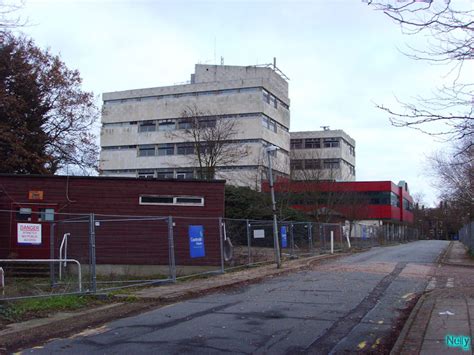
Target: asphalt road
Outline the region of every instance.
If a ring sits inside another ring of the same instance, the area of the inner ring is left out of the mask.
[[[421,241],[397,246],[376,248],[369,251],[318,265],[312,270],[269,279],[262,283],[223,293],[215,294],[178,303],[136,316],[115,321],[102,327],[84,332],[67,339],[54,340],[40,347],[24,350],[24,353],[113,354],[148,353],[172,354],[193,353],[273,353],[338,353],[362,351],[376,351],[393,332],[393,327],[399,315],[399,310],[404,308],[416,292],[424,290],[435,271],[435,260],[448,244],[442,241]]]

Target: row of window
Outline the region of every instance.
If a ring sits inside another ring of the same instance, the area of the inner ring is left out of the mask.
[[[104,101],[104,105],[123,103],[130,102],[138,102],[154,100],[171,99],[186,97],[208,96],[211,95],[224,95],[256,92],[260,91],[263,93],[263,97],[264,101],[272,104],[276,108],[280,105],[289,111],[289,106],[281,100],[275,96],[270,93],[262,87],[250,87],[248,88],[228,89],[205,91],[171,94],[157,95],[133,98],[129,98],[109,100]]]
[[[131,174],[135,175],[140,178],[153,179],[151,178],[162,179],[192,179],[198,177],[198,169],[190,168],[160,168],[156,169],[144,169],[132,170],[128,169],[108,170],[103,171],[106,175],[111,174]],[[226,171],[249,170],[256,170],[262,167],[261,166],[253,165],[243,165],[239,166],[224,166],[215,168],[218,171]],[[277,170],[273,170],[275,176],[284,176],[285,174]],[[266,168],[261,171],[265,174],[268,172]]]
[[[307,138],[305,139],[290,139],[290,145],[291,149],[303,149],[326,148],[336,148],[340,146],[340,138],[322,138],[324,139],[316,138]]]
[[[289,108],[289,106],[272,94],[264,89],[262,89],[263,95],[263,99],[266,103],[271,105],[275,108],[277,109],[279,104],[280,105],[284,107],[284,108],[288,110]]]
[[[195,177],[193,169],[179,168],[181,169],[158,169],[138,170],[136,175],[140,178],[146,178],[169,179],[192,179]]]
[[[49,222],[50,221],[54,221],[54,215],[55,213],[53,208],[40,208],[38,213],[37,211],[38,216],[37,220],[40,222],[41,221]],[[16,214],[16,220],[19,221],[32,221],[31,217],[33,212],[31,208],[25,208],[21,207],[23,208],[18,208]]]
[[[340,147],[340,143],[341,141],[348,145],[350,155],[355,156],[355,148],[345,140],[343,138],[331,137],[329,138],[312,138],[290,139],[290,145],[291,149],[305,149],[328,148],[336,148]]]
[[[337,192],[318,192],[294,193],[288,194],[280,192],[276,198],[288,200],[291,205],[313,205],[317,204],[328,205],[328,204],[335,205],[346,205],[355,204],[363,206],[364,205],[388,205],[400,207],[398,195],[392,192],[383,191],[383,192],[378,191],[360,192],[343,191]]]
[[[165,131],[172,131],[178,129],[190,129],[194,127],[198,129],[203,128],[216,127],[216,118],[201,118],[197,120],[187,119],[172,120],[174,119],[159,120],[155,121],[155,120],[140,121],[138,124],[138,133],[144,132]]]
[[[169,143],[142,145],[107,146],[101,148],[105,151],[112,150],[124,150],[137,149],[137,156],[142,157],[159,156],[182,155],[191,155],[195,153],[196,145],[192,142],[184,142],[180,143]],[[234,140],[226,142],[226,144],[245,144],[258,143],[265,147],[272,144],[267,141],[260,139],[248,139],[244,140]],[[204,143],[200,143],[198,148],[205,152],[208,146]],[[281,154],[288,155],[287,151],[280,148],[279,150]]]
[[[347,166],[349,169],[350,174],[354,176],[355,176],[355,166],[346,161],[347,160],[342,159],[343,164]]]
[[[328,169],[332,169],[332,170],[340,168],[340,163],[341,159],[292,159],[290,162],[290,170],[309,170]]]
[[[218,119],[234,119],[251,117],[252,118],[261,118],[262,124],[265,127],[277,133],[277,128],[287,132],[290,130],[264,114],[258,113],[249,113],[245,114],[239,114],[212,116],[201,117],[196,122],[192,119],[166,119],[156,120],[136,121],[112,123],[104,123],[103,128],[125,127],[138,125],[138,133],[146,132],[165,131],[163,132],[184,129],[191,129],[195,125],[200,128],[215,127]]]

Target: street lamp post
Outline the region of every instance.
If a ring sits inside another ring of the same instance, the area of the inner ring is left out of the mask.
[[[275,257],[275,261],[277,265],[277,268],[281,268],[280,250],[279,246],[278,229],[275,197],[274,190],[274,186],[272,170],[272,162],[271,153],[276,151],[279,148],[275,146],[267,146],[266,150],[268,158],[269,180],[271,195],[272,202],[273,222],[274,247]]]

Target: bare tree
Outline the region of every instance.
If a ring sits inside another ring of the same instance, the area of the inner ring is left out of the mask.
[[[474,164],[473,157],[474,149],[472,146],[472,141],[469,140],[460,146],[456,145],[453,149],[458,153],[446,152],[440,152],[433,155],[430,159],[431,169],[434,175],[437,179],[437,187],[441,194],[442,200],[457,204],[457,209],[463,211],[461,215],[466,217],[470,215],[472,206],[474,199]]]
[[[335,219],[339,219],[343,218],[343,214],[340,209],[341,205],[346,197],[346,193],[338,187],[341,185],[335,181],[344,177],[340,176],[339,169],[331,165],[325,166],[322,156],[317,150],[310,152],[303,155],[297,154],[293,150],[290,154],[291,160],[290,183],[285,194],[289,200],[288,204],[298,204],[303,205],[307,213],[318,222],[327,223]],[[302,187],[301,191],[296,194],[292,193],[291,183]],[[347,180],[350,177],[346,176]]]
[[[367,2],[397,23],[405,34],[423,36],[428,39],[425,46],[421,48],[408,47],[407,55],[416,60],[424,60],[432,63],[448,65],[448,75],[453,78],[450,83],[434,90],[433,96],[429,98],[418,97],[413,104],[400,102],[401,110],[390,108],[383,105],[377,106],[389,114],[391,123],[398,127],[410,127],[434,136],[442,137],[448,140],[455,139],[459,140],[470,139],[472,146],[473,126],[473,106],[474,84],[472,80],[472,65],[471,61],[474,57],[474,12],[471,1],[453,0],[438,1],[426,0],[412,0],[400,1],[396,4],[392,1],[374,1]],[[445,123],[441,127],[433,123]]]
[[[198,178],[203,179],[210,180],[215,178],[216,170],[219,166],[226,166],[234,164],[244,157],[248,155],[246,147],[235,139],[238,132],[238,122],[233,119],[220,116],[213,115],[208,112],[202,111],[195,105],[188,107],[183,111],[178,125],[184,128],[184,136],[192,145],[194,154],[193,159],[198,168]]]
[[[16,3],[12,1],[6,1],[2,0],[0,3],[0,36],[7,30],[24,26],[27,23],[19,17],[15,13],[23,7],[24,1],[17,1]]]

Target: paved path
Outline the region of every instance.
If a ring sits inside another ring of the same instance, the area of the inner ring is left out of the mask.
[[[472,354],[472,341],[474,334],[474,266],[473,259],[468,256],[466,250],[462,244],[454,241],[445,259],[446,263],[438,267],[430,279],[426,289],[427,293],[419,302],[406,326],[405,333],[398,342],[397,353],[406,354],[447,354],[454,353]],[[458,339],[465,342],[469,340],[469,344],[463,343],[464,347],[448,347],[447,343],[449,339],[453,340]],[[451,335],[455,338],[445,338]]]
[[[55,340],[37,348],[25,350],[25,353],[111,354],[146,353],[249,353],[333,353],[377,350],[392,333],[392,328],[397,319],[399,310],[404,308],[415,293],[423,291],[434,272],[436,259],[448,244],[442,241],[420,241],[398,246],[375,248],[370,251],[318,265],[312,270],[272,278],[255,285],[174,304],[137,316],[116,321],[99,328],[87,331],[67,339]]]

